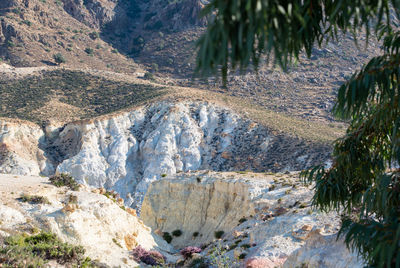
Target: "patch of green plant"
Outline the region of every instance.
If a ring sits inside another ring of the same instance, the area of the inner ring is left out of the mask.
[[[53,58],[56,63],[59,64],[65,63],[66,61],[65,57],[60,53],[57,53],[53,55]]]
[[[239,223],[243,223],[247,221],[248,220],[244,217],[240,219],[239,218]]]
[[[214,234],[215,238],[219,239],[224,235],[224,231],[220,230],[221,231],[216,231]]]
[[[182,231],[178,229],[176,231],[175,229],[172,233],[173,236],[178,237],[182,235]]]
[[[193,237],[198,237],[199,233],[200,232],[194,232],[193,235]]]
[[[163,232],[163,238],[167,243],[171,243],[171,242],[173,238],[168,232]]]
[[[20,201],[25,202],[33,204],[50,204],[50,203],[47,197],[35,195],[29,195],[24,193],[24,194],[20,195],[22,196],[17,199]]]
[[[243,253],[238,256],[238,257],[240,260],[245,259],[245,257],[248,255],[245,253]]]
[[[117,238],[113,238],[112,240],[114,243],[115,244],[121,248],[122,248],[121,244],[115,239]]]
[[[94,31],[90,33],[89,32],[89,37],[93,40],[95,40],[100,37],[100,34],[98,32]]]
[[[60,187],[65,186],[74,191],[78,191],[79,189],[79,185],[73,178],[73,177],[68,174],[64,173],[60,173],[62,174],[56,174],[49,178],[50,182],[57,187]]]
[[[166,177],[168,175],[166,174],[161,174],[161,177]]]
[[[89,47],[85,48],[85,50],[84,50],[88,55],[93,56],[94,50],[91,48],[87,48]]]
[[[95,267],[89,258],[85,258],[84,254],[85,252],[84,248],[80,246],[74,246],[59,240],[54,234],[43,232],[32,236],[16,235],[7,237],[4,242],[4,247],[0,248],[0,257],[1,263],[6,266],[2,267],[30,267],[34,268],[39,267],[44,267],[47,262],[51,260],[58,261],[56,262],[67,266],[82,267]]]
[[[31,26],[32,24],[32,22],[28,20],[23,20],[22,23],[28,25],[26,26]]]

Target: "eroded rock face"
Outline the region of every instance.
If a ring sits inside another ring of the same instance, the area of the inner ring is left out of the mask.
[[[95,28],[99,28],[112,21],[115,15],[114,9],[118,1],[116,0],[89,0],[85,1],[81,0],[63,0],[64,5],[63,6],[65,11],[73,17],[91,27]]]
[[[81,183],[92,186],[116,190],[126,199],[127,205],[141,202],[150,182],[161,179],[163,174],[174,174],[181,171],[200,170],[242,170],[246,169],[261,171],[272,169],[283,170],[300,169],[321,161],[320,153],[314,154],[309,152],[310,147],[303,141],[285,136],[273,136],[268,129],[249,120],[243,119],[231,111],[211,104],[186,102],[188,103],[159,103],[106,119],[95,120],[91,123],[68,124],[60,136],[67,130],[72,131],[81,137],[80,148],[73,151],[78,151],[74,156],[66,158],[56,169],[60,172],[68,172]],[[328,157],[329,149],[321,155]]]
[[[230,232],[238,223],[241,218],[245,218],[255,214],[251,191],[259,190],[260,185],[249,184],[242,180],[228,179],[225,180],[212,178],[205,175],[197,176],[193,176],[189,177],[185,176],[178,176],[173,179],[165,179],[152,183],[149,188],[143,203],[141,217],[146,225],[150,226],[153,230],[159,229],[163,231],[172,233],[175,230],[184,230],[182,235],[173,239],[172,244],[178,247],[189,245],[193,242],[193,234],[197,233],[201,236],[196,239],[196,244],[212,241],[216,231]]]
[[[42,130],[36,125],[28,123],[14,122],[9,122],[0,120],[0,173],[30,175],[38,175],[42,172],[46,173],[50,172],[53,168],[52,164],[45,157],[44,151],[39,148],[39,143],[43,135]]]
[[[167,232],[171,234],[175,230],[180,230],[183,234],[178,237],[173,236],[171,244],[180,247],[191,245],[197,246],[205,245],[204,256],[218,253],[230,259],[232,267],[236,267],[234,263],[240,255],[244,260],[245,267],[302,267],[303,263],[307,267],[363,267],[363,261],[347,249],[342,240],[336,241],[336,235],[340,225],[340,218],[335,212],[323,213],[312,209],[310,203],[313,194],[312,187],[303,186],[297,173],[267,175],[263,174],[228,172],[224,173],[199,171],[181,175],[152,183],[144,200],[141,216],[145,224],[150,226],[160,234]],[[221,236],[214,236],[217,231],[224,231]]]

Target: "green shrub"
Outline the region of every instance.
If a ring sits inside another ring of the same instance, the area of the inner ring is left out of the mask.
[[[144,75],[144,79],[149,80],[154,80],[154,75],[152,73],[148,72],[147,71]]]
[[[22,23],[27,24],[25,25],[31,26],[32,24],[32,22],[28,20],[23,20]]]
[[[173,236],[178,237],[182,235],[182,231],[178,229],[176,231],[175,229],[172,233]]]
[[[87,48],[89,47],[85,48],[85,50],[84,50],[88,55],[93,56],[94,50],[91,48]]]
[[[239,221],[239,223],[243,223],[247,221],[247,219],[243,217],[243,219],[242,217]]]
[[[22,194],[21,197],[18,198],[19,201],[25,202],[33,204],[50,204],[50,203],[47,197],[35,195],[32,195]]]
[[[54,54],[53,57],[53,58],[58,65],[66,62],[66,60],[62,54],[60,53],[56,53],[58,54]]]
[[[78,191],[79,189],[79,185],[70,175],[65,173],[60,173],[62,174],[56,174],[49,178],[50,182],[57,187],[60,187],[65,186],[69,188],[74,191]]]
[[[215,238],[219,239],[224,235],[224,231],[220,230],[221,231],[216,231],[214,234]]]
[[[168,175],[166,174],[161,174],[161,177],[166,177]]]
[[[17,45],[15,43],[10,40],[7,41],[7,46],[10,47],[14,47]]]
[[[194,232],[193,235],[193,237],[197,237],[199,234],[199,232]]]
[[[240,260],[245,259],[245,257],[248,255],[245,253],[243,253],[238,256],[238,257]]]
[[[163,238],[167,243],[171,243],[171,242],[173,238],[168,232],[163,232]]]
[[[159,68],[158,64],[156,63],[152,63],[151,71],[152,70],[154,72],[158,72]]]
[[[93,40],[95,40],[100,37],[99,33],[95,31],[94,31],[90,33],[89,32],[89,37]]]

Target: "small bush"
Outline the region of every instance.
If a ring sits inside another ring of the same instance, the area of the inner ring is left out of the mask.
[[[10,40],[7,41],[7,46],[10,47],[14,47],[17,45],[15,43]]]
[[[154,80],[154,75],[152,73],[148,72],[147,71],[144,75],[144,79],[149,80]]]
[[[215,238],[219,239],[224,235],[224,231],[220,230],[222,231],[217,231],[214,233],[215,237]]]
[[[178,237],[182,235],[182,231],[178,229],[176,231],[175,229],[172,233],[173,236]]]
[[[70,175],[65,173],[60,173],[62,174],[57,174],[49,178],[50,182],[57,187],[60,187],[65,186],[69,188],[74,191],[78,191],[79,189],[79,185]]]
[[[94,50],[91,48],[85,48],[85,50],[84,50],[88,55],[93,56]]]
[[[163,232],[163,238],[167,243],[171,243],[171,242],[173,238],[168,232]]]
[[[24,20],[21,22],[27,25],[27,26],[31,26],[32,24],[32,22],[28,20]]]
[[[197,253],[201,253],[199,252],[203,251],[199,248],[197,247],[189,246],[187,247],[186,247],[180,251],[180,254],[186,259],[187,259],[191,258],[193,254]]]
[[[238,256],[238,257],[240,260],[245,259],[245,257],[248,255],[245,253],[243,253]]]
[[[151,71],[152,70],[154,72],[158,72],[159,68],[158,64],[156,63],[152,63]]]
[[[243,219],[242,217],[239,221],[239,223],[243,223],[247,221],[247,219],[243,217]]]
[[[93,40],[95,40],[100,37],[99,33],[95,31],[94,31],[90,33],[89,32],[89,37]]]
[[[168,175],[166,174],[161,174],[161,177],[166,177]]]
[[[194,232],[193,235],[193,237],[197,237],[199,234],[199,232]]]
[[[53,58],[58,65],[66,62],[66,60],[62,54],[60,53],[56,53],[58,54],[54,54],[53,57]]]
[[[20,198],[18,198],[19,201],[26,202],[33,204],[50,204],[49,200],[46,197],[42,196],[32,195],[22,194]]]
[[[142,262],[148,265],[152,265],[152,266],[164,264],[166,260],[164,256],[160,253],[157,251],[149,251],[145,249],[140,246],[139,246],[134,249],[133,249],[132,253],[134,260],[138,262]]]

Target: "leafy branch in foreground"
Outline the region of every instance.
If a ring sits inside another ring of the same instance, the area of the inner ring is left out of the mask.
[[[343,220],[339,235],[345,237],[345,241],[350,248],[357,250],[372,267],[400,267],[400,76],[400,33],[395,26],[399,18],[400,0],[345,0],[341,1],[329,0],[289,0],[285,1],[253,0],[212,0],[203,13],[210,17],[211,21],[206,32],[198,42],[197,73],[203,76],[221,73],[225,83],[229,69],[238,68],[243,71],[250,66],[257,68],[263,56],[274,56],[274,62],[285,68],[304,51],[309,57],[315,45],[321,46],[330,39],[338,40],[339,33],[351,32],[356,40],[359,33],[366,31],[368,41],[372,30],[383,43],[383,55],[371,59],[365,66],[340,87],[334,113],[338,116],[349,121],[350,125],[345,136],[335,142],[332,168],[319,167],[303,172],[302,177],[309,183],[314,183],[315,194],[313,200],[313,205],[325,211],[336,210],[342,214]]]

